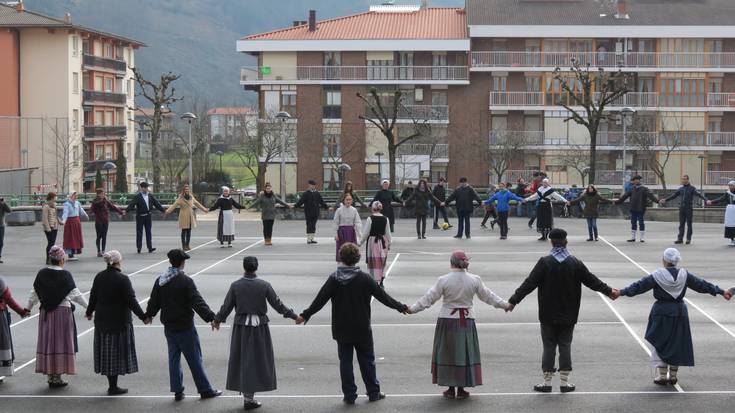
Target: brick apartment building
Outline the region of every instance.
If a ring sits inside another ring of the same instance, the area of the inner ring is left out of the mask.
[[[243,135],[252,136],[257,133],[257,121],[258,115],[256,109],[249,107],[217,107],[206,111],[210,129],[210,143],[216,146],[221,146],[226,147],[231,145],[235,145],[242,139]],[[247,127],[247,131],[240,130]]]
[[[695,184],[720,185],[735,177],[735,12],[730,0],[704,0],[692,2],[561,0],[466,0],[464,8],[429,8],[425,1],[415,6],[373,6],[368,12],[318,22],[313,12],[308,22],[295,22],[292,27],[246,37],[237,42],[237,51],[257,56],[257,67],[241,69],[241,85],[259,93],[260,114],[288,111],[296,128],[297,152],[286,169],[290,192],[310,178],[325,180],[333,166],[325,157],[335,144],[347,137],[360,139],[359,148],[343,156],[352,169],[347,176],[359,188],[374,187],[379,177],[389,175],[385,156],[379,161],[376,153],[388,153],[375,127],[357,118],[366,107],[355,95],[373,86],[388,95],[397,88],[406,91],[406,130],[417,116],[431,123],[432,145],[419,143],[406,146],[399,161],[413,165],[413,169],[397,168],[398,178],[447,175],[453,185],[463,175],[479,187],[492,182],[487,151],[498,135],[523,134],[530,145],[504,178],[530,175],[533,170],[545,170],[557,185],[581,183],[580,175],[563,161],[562,152],[590,143],[586,129],[565,120],[567,112],[555,103],[566,98],[552,75],[555,67],[568,68],[572,58],[609,70],[621,68],[632,75],[632,91],[609,108],[610,120],[599,129],[598,185],[621,185],[624,165],[628,173],[641,173],[649,185],[661,184],[648,167],[647,156],[630,144],[623,161],[623,134],[619,111],[626,106],[636,110],[631,127],[658,144],[674,134],[681,145],[670,155],[665,174],[668,184],[676,183],[680,174],[688,173]],[[269,180],[278,185],[279,166],[269,168]],[[665,157],[662,145],[656,155]]]

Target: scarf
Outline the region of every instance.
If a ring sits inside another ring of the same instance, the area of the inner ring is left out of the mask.
[[[68,295],[76,286],[71,274],[67,271],[59,267],[49,267],[39,271],[33,284],[33,287],[38,296],[41,303],[41,308],[48,312],[52,311],[58,307]]]
[[[565,260],[571,255],[565,247],[553,247],[550,253],[551,257],[552,256],[560,263],[561,263]]]
[[[651,274],[658,285],[675,300],[680,297],[686,286],[688,275],[687,271],[683,268],[679,269],[675,280],[671,272],[667,269],[663,268],[659,268]]]
[[[168,283],[175,277],[180,274],[183,275],[184,273],[179,268],[173,267],[169,267],[164,274],[163,274],[158,278],[159,284],[159,286],[163,286]]]
[[[264,190],[263,194],[264,196],[269,198],[273,196],[275,194],[272,192],[265,192]]]

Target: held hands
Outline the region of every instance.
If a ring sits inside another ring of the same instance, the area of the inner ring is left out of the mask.
[[[304,316],[299,315],[295,321],[295,324],[298,325],[302,325],[305,321],[306,320],[302,317]]]
[[[23,314],[21,316],[22,318],[26,318],[30,316],[31,315],[31,311],[29,309],[25,308],[23,310]]]
[[[666,202],[665,199],[661,199],[660,201],[659,199],[659,204],[660,206],[664,206]]]
[[[506,306],[505,311],[506,313],[511,312],[514,310],[515,306],[514,304],[510,304],[510,303]]]
[[[730,289],[726,291],[725,292],[723,295],[724,299],[728,301],[730,301],[733,296],[733,289]]]
[[[708,200],[704,203],[708,206],[710,206],[714,203],[710,200]]]
[[[145,325],[150,325],[152,322],[152,318],[150,317],[146,317],[146,318],[142,320]]]
[[[85,315],[85,318],[90,321],[93,319],[93,314],[91,313],[89,313]]]
[[[609,297],[611,300],[615,300],[621,296],[620,290],[614,288],[611,293]]]
[[[217,320],[213,320],[211,323],[211,325],[212,331],[219,330],[220,328],[221,322]]]

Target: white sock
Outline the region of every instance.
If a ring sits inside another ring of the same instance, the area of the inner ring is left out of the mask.
[[[665,366],[663,367],[659,367],[657,368],[658,372],[658,378],[661,379],[667,379],[668,368]]]
[[[569,377],[571,372],[569,371],[560,371],[560,377],[561,385],[564,386],[568,385]]]
[[[642,242],[645,238],[645,231],[640,231],[640,239]]]
[[[543,375],[544,381],[544,385],[549,386],[551,386],[554,373],[552,372],[544,372]]]
[[[637,231],[636,230],[632,230],[631,232],[632,236],[631,234],[631,239],[635,240],[636,239],[636,235]]]

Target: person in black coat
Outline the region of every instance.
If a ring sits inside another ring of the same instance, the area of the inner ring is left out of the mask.
[[[572,392],[577,388],[568,381],[572,368],[571,349],[574,328],[578,318],[581,300],[581,284],[616,300],[620,292],[611,288],[589,271],[582,261],[571,255],[567,249],[567,233],[562,229],[557,228],[550,231],[549,238],[553,247],[549,255],[541,258],[527,277],[509,300],[510,306],[506,311],[511,311],[529,294],[538,288],[538,309],[543,346],[542,366],[544,382],[533,387],[538,392],[551,392],[551,381],[554,376],[557,346],[559,351],[559,369],[561,380],[561,392]]]
[[[467,239],[471,238],[470,229],[470,218],[474,209],[476,201],[478,206],[482,204],[482,201],[477,193],[467,182],[467,178],[463,177],[459,179],[460,186],[456,188],[450,196],[445,202],[445,205],[449,205],[451,202],[455,202],[455,207],[457,211],[458,221],[458,230],[457,234],[454,238],[462,239],[463,231]]]
[[[159,202],[148,190],[149,185],[146,181],[139,184],[139,192],[133,198],[126,209],[128,212],[136,210],[136,242],[137,252],[140,253],[142,248],[142,238],[143,232],[145,229],[146,240],[146,245],[150,254],[156,250],[152,245],[152,228],[151,209],[154,208],[165,214],[165,210]]]
[[[438,204],[434,204],[434,216],[433,229],[440,229],[438,222],[440,213],[445,223],[448,224],[448,228],[452,227],[448,220],[448,216],[447,212],[446,205],[442,206]],[[437,185],[433,186],[432,192],[435,198],[442,202],[446,201],[447,197],[446,192],[446,180],[444,177],[440,177]]]
[[[306,220],[306,224],[307,244],[315,244],[318,242],[315,240],[316,224],[320,215],[320,207],[325,209],[329,208],[323,199],[321,195],[316,189],[316,182],[313,180],[308,180],[308,189],[304,192],[294,206],[296,208],[303,206]]]
[[[662,206],[667,202],[681,196],[679,208],[679,232],[675,244],[683,244],[685,224],[687,228],[687,233],[686,244],[690,244],[693,233],[693,218],[694,196],[698,197],[707,205],[713,204],[707,198],[690,183],[690,179],[688,175],[683,175],[681,181],[682,185],[678,190],[668,197],[659,201]]]
[[[138,302],[129,277],[121,272],[122,256],[117,250],[104,252],[103,258],[107,265],[106,269],[95,276],[90,294],[89,302],[86,312],[87,319],[91,320],[94,313],[94,372],[107,376],[109,385],[108,390],[108,395],[118,395],[128,393],[127,389],[118,387],[118,376],[138,372],[138,366],[132,321],[131,311],[142,321],[150,323]]]
[[[388,218],[391,233],[394,233],[394,228],[395,216],[392,204],[394,202],[402,205],[401,199],[390,189],[390,181],[384,179],[381,183],[381,189],[376,192],[372,199],[372,202],[378,201],[383,205],[382,214]]]
[[[401,218],[408,218],[414,216],[414,204],[411,202],[406,202],[409,200],[416,189],[412,181],[408,181],[406,186],[401,193],[400,198],[404,205],[401,211]]]
[[[656,203],[660,202],[652,192],[645,186],[641,184],[641,176],[637,175],[631,178],[632,188],[622,196],[614,203],[621,204],[628,198],[630,198],[630,212],[631,230],[632,238],[626,241],[631,242],[636,242],[636,232],[640,229],[640,242],[645,242],[645,221],[644,219],[649,200]]]
[[[331,300],[332,306],[332,337],[337,341],[344,402],[348,404],[354,404],[357,394],[353,371],[353,351],[357,353],[358,362],[370,401],[376,401],[385,398],[385,394],[381,392],[376,372],[373,337],[370,323],[371,315],[371,302],[372,296],[386,306],[405,314],[408,307],[389,296],[370,275],[360,270],[356,265],[360,259],[360,251],[357,245],[350,243],[345,243],[340,250],[340,257],[342,264],[327,280],[310,306],[296,320],[297,325],[308,322],[311,317],[323,308],[326,303]]]

